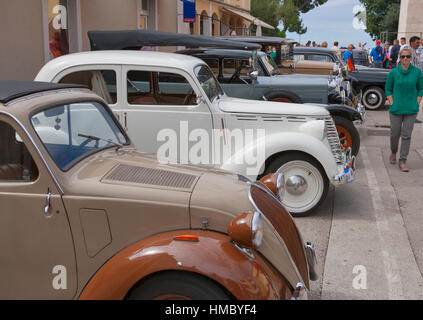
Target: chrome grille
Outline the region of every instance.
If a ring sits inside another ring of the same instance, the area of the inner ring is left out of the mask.
[[[331,149],[333,155],[337,163],[338,164],[343,165],[344,163],[344,156],[343,149],[340,143],[339,136],[335,125],[331,116],[326,118],[324,118],[325,124],[327,131],[327,136]]]
[[[104,177],[103,182],[109,182],[132,183],[174,188],[183,189],[191,189],[197,177],[193,175],[182,173],[165,170],[120,164],[108,174]]]

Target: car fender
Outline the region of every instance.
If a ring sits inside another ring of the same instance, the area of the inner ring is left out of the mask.
[[[218,283],[237,299],[245,300],[250,299],[258,300],[267,299],[289,299],[292,292],[286,281],[267,261],[258,254],[254,254],[254,258],[250,258],[233,244],[228,236],[220,233],[201,230],[179,230],[155,235],[140,241],[122,250],[105,263],[94,275],[87,284],[78,299],[87,300],[99,299],[104,300],[117,300],[124,299],[129,291],[144,278],[159,272],[172,271],[178,270],[202,275]],[[175,240],[175,236],[189,235],[198,237],[198,240]]]
[[[329,181],[333,182],[337,172],[337,165],[334,157],[329,148],[324,142],[309,134],[298,132],[276,132],[271,134],[267,134],[263,137],[257,139],[240,149],[223,164],[222,169],[238,173],[242,173],[251,178],[255,179],[259,176],[264,173],[266,165],[266,160],[275,155],[285,152],[301,152],[310,155],[320,163],[328,177]]]
[[[349,106],[341,104],[331,104],[324,107],[330,112],[331,116],[340,116],[347,119],[351,121],[362,120],[363,120],[361,114],[355,109]]]

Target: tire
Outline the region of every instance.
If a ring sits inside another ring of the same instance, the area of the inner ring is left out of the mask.
[[[360,146],[360,136],[358,131],[354,124],[349,120],[341,116],[332,116],[335,123],[336,129],[337,129],[340,141],[345,151],[350,147],[352,151],[352,155],[357,156]]]
[[[141,281],[127,296],[127,300],[212,300],[229,300],[230,298],[228,294],[219,286],[213,281],[200,275],[193,273],[181,271],[169,271],[153,275]]]
[[[363,92],[363,95],[362,102],[366,109],[372,110],[376,110],[385,105],[386,100],[386,96],[385,91],[381,88],[373,86],[373,87],[366,88]]]
[[[279,91],[274,91],[266,94],[265,96],[266,100],[276,102],[281,102],[292,103],[303,104],[303,100],[296,94],[292,92],[285,90],[277,90]]]
[[[282,202],[286,208],[290,211],[291,215],[295,217],[309,216],[322,202],[325,198],[327,194],[329,186],[329,181],[323,168],[315,159],[308,155],[300,152],[289,152],[276,157],[268,166],[266,170],[266,174],[277,172],[281,172],[285,174],[286,187],[284,198]],[[307,187],[303,194],[297,195],[294,193],[299,191],[292,189],[288,186],[288,180],[293,176],[301,176],[307,183]]]

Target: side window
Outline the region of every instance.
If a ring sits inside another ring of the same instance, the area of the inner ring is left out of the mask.
[[[310,58],[310,60],[324,62],[332,62],[332,61],[328,56],[322,55],[311,55]]]
[[[37,167],[28,150],[16,132],[11,126],[4,122],[0,121],[0,183],[9,182],[28,182],[35,181],[39,175]]]
[[[305,60],[305,56],[302,54],[295,54],[294,56],[294,60],[297,61],[301,61]]]
[[[252,69],[250,65],[249,60],[242,60],[236,59],[226,58],[224,59],[223,60],[223,75],[228,76],[232,76],[238,69],[240,72],[240,76],[245,76],[252,71]]]
[[[184,76],[175,73],[142,71],[129,71],[127,75],[128,89],[128,103],[135,105],[196,105],[196,95],[188,81]]]
[[[218,75],[219,73],[219,63],[218,59],[208,58],[204,58],[203,60],[210,68],[215,75]]]
[[[109,104],[117,104],[116,79],[116,72],[113,70],[87,70],[85,71],[80,71],[68,74],[59,81],[59,83],[76,84],[86,85],[89,89],[101,97]]]

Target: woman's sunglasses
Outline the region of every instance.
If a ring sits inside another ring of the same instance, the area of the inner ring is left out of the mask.
[[[404,58],[411,59],[412,56],[410,55],[403,55],[399,57],[402,59],[406,59]]]

